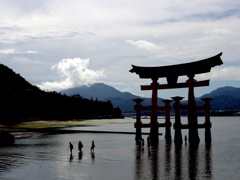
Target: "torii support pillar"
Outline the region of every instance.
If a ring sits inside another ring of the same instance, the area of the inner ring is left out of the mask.
[[[136,131],[135,140],[137,144],[140,144],[142,137],[141,124],[142,126],[141,117],[141,102],[144,100],[142,99],[133,99],[133,101],[137,104],[134,107],[134,108],[136,112],[136,121],[135,125]]]
[[[177,145],[181,145],[183,141],[182,140],[181,125],[182,125],[181,122],[181,116],[180,112],[181,108],[180,100],[184,99],[182,98],[184,97],[175,96],[177,97],[172,97],[172,98],[175,102],[174,106],[175,112],[175,121],[174,126],[175,130],[174,143]]]
[[[194,75],[190,74],[192,75],[188,75],[189,78],[187,82],[188,82],[188,86],[189,90],[188,95],[188,116],[189,134],[189,143],[192,144],[197,144],[201,141],[200,140],[198,133],[198,129],[197,124],[198,126],[197,117],[197,110],[195,98],[194,93],[194,81],[195,83]]]
[[[151,140],[153,144],[158,144],[159,139],[158,134],[158,123],[157,119],[158,103],[157,105],[158,101],[158,84],[157,80],[159,79],[154,79],[153,77],[152,81],[152,85],[151,83],[152,89],[152,100],[151,111],[151,115],[150,134]]]
[[[210,110],[211,108],[210,101],[213,99],[209,98],[202,98],[202,100],[206,103],[204,104],[205,108],[205,142],[206,144],[210,144],[212,139],[211,136],[211,129],[210,114]]]
[[[165,107],[165,127],[166,125],[165,134],[165,140],[169,143],[171,143],[172,139],[171,138],[171,127],[170,114],[171,108],[170,104],[172,100],[163,100],[163,101],[165,104],[164,109]]]

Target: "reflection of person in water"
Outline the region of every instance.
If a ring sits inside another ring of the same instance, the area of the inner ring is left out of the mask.
[[[90,150],[91,150],[91,153],[94,153],[95,144],[93,140],[92,143]]]
[[[71,142],[69,142],[70,153],[72,154],[72,151],[74,147],[73,146]]]
[[[91,154],[91,158],[94,159],[95,157],[95,155],[93,151]]]
[[[72,161],[73,157],[72,153],[71,152],[69,160]]]
[[[80,151],[78,154],[78,159],[81,160],[83,155]]]
[[[81,154],[83,146],[83,145],[81,141],[79,141],[78,145],[78,149]]]

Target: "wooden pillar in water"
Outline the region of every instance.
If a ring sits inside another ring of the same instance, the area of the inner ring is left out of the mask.
[[[153,144],[158,144],[158,139],[159,141],[158,134],[158,123],[157,119],[158,114],[157,110],[158,112],[158,84],[157,80],[158,80],[157,78],[153,78],[152,81],[152,85],[151,83],[152,89],[152,98],[151,113],[151,117],[150,134],[151,140]]]
[[[212,138],[211,137],[211,127],[210,116],[210,112],[211,108],[210,101],[213,99],[209,98],[202,98],[202,100],[206,103],[204,104],[205,110],[205,143],[207,144],[211,143]]]
[[[170,114],[171,108],[170,104],[172,100],[163,100],[163,101],[165,104],[165,123],[166,127],[165,132],[165,138],[168,143],[170,143],[172,141],[171,136],[171,127]]]
[[[143,100],[144,99],[140,99],[136,98],[138,99],[133,99],[133,101],[137,104],[134,107],[134,108],[136,112],[136,120],[135,125],[136,131],[135,140],[138,145],[141,141],[142,137],[141,124],[142,126],[141,117],[141,103]]]
[[[194,81],[195,83],[194,75],[191,74],[187,76],[189,77],[188,81],[188,86],[189,90],[188,95],[188,117],[189,133],[189,137],[188,139],[190,144],[198,144],[200,141],[198,133],[198,131],[197,124],[198,126],[197,117],[197,111],[195,99],[194,92]]]
[[[180,102],[183,98],[184,97],[175,96],[177,97],[173,97],[171,98],[175,101],[174,105],[175,113],[175,121],[174,125],[175,131],[174,139],[174,143],[178,145],[181,145],[183,141],[182,140],[181,125],[181,113],[180,115],[181,106]]]

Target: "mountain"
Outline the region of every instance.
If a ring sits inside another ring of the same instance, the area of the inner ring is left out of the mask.
[[[134,112],[134,106],[135,104],[132,99],[139,98],[145,99],[144,100],[142,104],[143,105],[150,105],[151,103],[151,98],[148,98],[137,96],[127,92],[121,92],[114,88],[110,86],[106,85],[102,83],[98,83],[88,86],[82,86],[61,91],[61,93],[63,93],[70,96],[75,94],[79,94],[81,96],[85,98],[96,98],[99,100],[108,100],[112,102],[115,107],[119,107],[124,113],[130,112]],[[197,104],[201,105],[204,103],[200,100],[205,97],[214,98],[211,102],[212,111],[213,110],[239,110],[240,108],[240,88],[230,87],[222,87],[200,97],[196,97],[196,100]],[[158,98],[158,103],[161,107],[163,105],[162,100],[161,102],[162,98]],[[182,104],[186,104],[188,102],[184,101],[183,100]]]
[[[61,91],[62,94],[70,95],[78,94],[83,97],[86,98],[91,99],[96,99],[102,100],[110,98],[118,98],[127,99],[136,98],[137,96],[130,94],[132,93],[125,92],[121,92],[114,88],[103,83],[96,83],[89,86],[85,85],[78,87],[72,88],[65,90]]]
[[[0,80],[1,84],[0,89],[0,123],[10,124],[17,123],[21,121],[39,119],[44,119],[51,120],[55,119],[60,120],[81,119],[98,118],[117,118],[122,117],[121,111],[119,108],[115,108],[110,101],[101,101],[95,100],[95,101],[80,97],[79,95],[69,97],[56,92],[46,92],[41,90],[37,87],[32,85],[28,82],[22,77],[6,66],[0,63]]]
[[[222,87],[215,90],[207,94],[205,94],[200,98],[203,98],[208,97],[213,98],[221,96],[228,96],[233,98],[240,99],[240,88],[233,87],[229,86],[224,86],[226,87]]]
[[[122,111],[126,112],[130,111],[130,112],[134,111],[134,101],[131,99],[141,98],[141,97],[134,95],[128,92],[121,92],[118,90],[114,88],[103,83],[97,83],[87,86],[85,85],[60,91],[60,93],[70,96],[78,94],[82,97],[90,99],[96,99],[104,101],[108,100],[111,101],[114,107],[119,107]]]
[[[114,88],[103,83],[97,83],[87,86],[85,85],[60,91],[60,93],[70,96],[77,94],[78,94],[82,97],[90,99],[96,99],[106,101],[108,100],[111,101],[114,107],[119,107],[122,111],[126,113],[130,112],[134,112],[134,107],[135,103],[134,103],[133,99],[140,98],[144,99],[142,105],[146,106],[151,104],[151,98],[147,98],[134,95],[128,92],[122,92]],[[161,102],[162,98],[159,98],[158,101],[159,105],[163,105],[162,100]]]
[[[1,82],[0,91],[5,91],[3,90],[12,91],[12,93],[22,92],[28,90],[39,90],[37,87],[32,85],[28,82],[22,77],[21,78],[20,74],[15,73],[13,70],[2,64],[0,64],[0,78]]]
[[[227,86],[226,87],[222,87],[217,89],[213,91],[208,94],[203,95],[201,98],[210,97],[208,98],[213,98],[212,102],[211,100],[211,104],[212,110],[240,110],[240,88],[239,88]]]

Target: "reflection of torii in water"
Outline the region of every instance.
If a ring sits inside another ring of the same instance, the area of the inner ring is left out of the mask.
[[[222,60],[220,59],[221,53],[217,55],[203,60],[187,63],[174,65],[154,67],[141,67],[133,65],[131,71],[129,72],[138,74],[140,78],[145,79],[152,79],[152,83],[149,85],[145,85],[141,86],[141,90],[152,90],[152,103],[150,107],[144,107],[140,105],[142,100],[135,99],[136,104],[135,108],[139,116],[141,110],[147,110],[147,109],[151,111],[151,121],[149,126],[142,124],[138,117],[137,121],[135,125],[137,133],[141,133],[141,127],[150,127],[150,135],[153,142],[158,142],[158,127],[166,127],[166,133],[165,138],[171,139],[170,130],[171,123],[169,118],[168,120],[166,116],[166,122],[163,124],[159,124],[157,120],[157,110],[163,110],[167,112],[166,107],[159,107],[157,103],[158,97],[157,91],[160,89],[185,88],[188,88],[188,104],[187,108],[188,112],[188,126],[182,126],[180,120],[180,114],[178,118],[175,106],[175,133],[177,133],[178,140],[175,139],[177,143],[182,143],[181,130],[183,128],[189,128],[189,143],[198,143],[200,140],[198,135],[197,108],[194,95],[194,87],[208,86],[210,80],[198,81],[194,79],[195,74],[199,74],[206,73],[210,72],[212,67],[223,64]],[[208,135],[209,133],[209,138],[206,138],[211,141],[210,129],[211,125],[209,117],[206,116],[205,124],[204,128],[209,130]],[[180,76],[187,76],[188,80],[184,83],[177,83],[178,77]],[[167,78],[167,84],[163,84],[161,85],[157,82],[159,78]],[[179,102],[179,111],[181,107],[180,104],[181,97],[174,97],[175,104]],[[206,101],[206,106],[207,106],[210,101],[208,98]],[[136,134],[139,138],[142,135]],[[165,102],[169,104],[169,100]],[[168,109],[169,113],[171,111]]]

